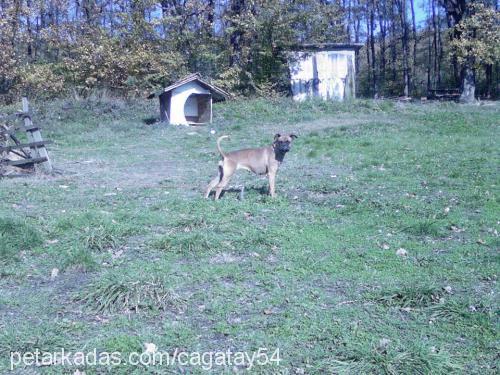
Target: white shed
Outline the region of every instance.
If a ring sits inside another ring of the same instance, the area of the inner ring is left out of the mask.
[[[230,96],[226,92],[202,80],[200,73],[194,73],[167,87],[159,93],[160,111],[160,121],[167,121],[171,124],[178,125],[199,125],[212,122],[212,103],[215,101],[221,101],[225,100]]]
[[[290,71],[291,87],[294,100],[301,101],[313,97],[319,97],[325,100],[342,100],[355,97],[355,58],[357,50],[362,47],[362,44],[348,44],[325,43],[321,44],[304,44],[299,46],[295,46],[289,56],[289,67]]]

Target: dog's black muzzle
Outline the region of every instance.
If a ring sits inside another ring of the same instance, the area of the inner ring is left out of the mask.
[[[277,151],[284,152],[288,152],[290,150],[290,146],[287,144],[281,144],[279,145],[278,145],[277,149],[279,150]]]

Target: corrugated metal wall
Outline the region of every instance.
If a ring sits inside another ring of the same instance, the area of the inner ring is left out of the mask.
[[[348,50],[342,51],[295,52],[290,55],[289,64],[290,69],[292,93],[295,100],[304,100],[311,97],[318,97],[328,100],[343,100],[347,98],[351,98],[355,96],[355,52]]]

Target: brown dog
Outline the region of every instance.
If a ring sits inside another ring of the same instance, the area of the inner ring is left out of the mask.
[[[269,190],[272,197],[276,197],[275,188],[275,179],[277,171],[285,155],[290,149],[293,139],[297,138],[296,134],[284,135],[276,134],[272,145],[266,147],[233,151],[228,153],[223,152],[220,146],[220,141],[225,138],[230,138],[227,135],[217,138],[217,148],[223,159],[219,163],[219,170],[218,174],[209,184],[206,191],[205,197],[208,198],[212,190],[216,187],[215,199],[218,200],[222,191],[228,184],[230,179],[236,170],[241,169],[247,170],[259,175],[267,174],[269,179]]]

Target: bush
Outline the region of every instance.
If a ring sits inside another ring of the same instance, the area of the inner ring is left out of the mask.
[[[32,65],[25,65],[19,69],[18,74],[19,82],[14,89],[19,95],[26,95],[30,97],[47,98],[54,98],[60,95],[64,88],[65,78],[61,75],[56,73],[55,71],[57,67],[53,64],[34,64]]]

